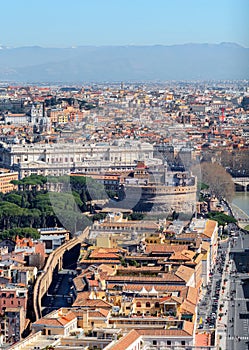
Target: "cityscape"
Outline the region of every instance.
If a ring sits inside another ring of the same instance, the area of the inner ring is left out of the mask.
[[[7,14],[0,26],[6,26],[12,5],[16,11],[13,15],[13,28],[3,34],[0,49],[0,350],[242,350],[249,349],[249,92],[248,39],[245,35],[247,2],[239,0],[237,5],[231,0],[224,13],[225,0],[217,4],[213,1],[196,6],[196,0],[190,0],[189,4],[157,0],[153,7],[150,0],[136,0],[133,5],[95,0],[91,3],[76,1],[73,17],[65,0],[35,5],[29,0],[25,11],[18,1],[11,0],[11,4],[1,4],[2,11]],[[212,24],[200,15],[204,14],[213,18]],[[237,28],[232,31],[229,24],[233,20]],[[95,11],[95,18],[86,15]],[[124,28],[124,18],[130,19]],[[150,19],[150,28],[144,23]],[[222,12],[224,21],[218,20]],[[178,28],[173,27],[177,18]]]

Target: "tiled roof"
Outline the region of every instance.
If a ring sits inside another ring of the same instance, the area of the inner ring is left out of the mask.
[[[61,316],[57,315],[59,316],[57,318],[51,317],[44,317],[34,322],[34,325],[42,325],[54,327],[53,326],[59,327],[63,326],[63,327],[76,318],[76,316],[73,312],[69,311],[66,315]]]
[[[190,261],[194,258],[195,254],[194,252],[187,250],[183,249],[182,251],[177,251],[172,254],[169,259],[170,260],[175,260]]]
[[[132,266],[126,267],[121,266],[117,268],[118,272],[127,272],[125,271],[132,272],[137,272],[137,273],[150,271],[151,272],[160,272],[162,270],[162,266],[150,266],[134,267],[130,267]]]
[[[123,249],[119,248],[98,248],[93,251],[93,252],[102,254],[113,253],[120,253],[118,252],[123,251]]]
[[[191,303],[186,300],[184,301],[183,302],[180,307],[181,311],[181,313],[186,313],[194,315],[195,313],[195,306]]]
[[[82,277],[81,276],[77,276],[77,277],[73,279],[73,281],[77,291],[80,291],[84,289],[85,285],[85,283]]]
[[[173,336],[171,337],[180,336],[190,336],[193,334],[193,330],[191,334],[191,325],[193,326],[192,322],[184,321],[184,324],[183,329],[139,329],[135,330],[141,335],[148,336],[156,336],[160,337],[161,336],[165,337],[169,336],[167,337]],[[191,324],[192,325],[186,324],[185,324],[186,322]]]
[[[180,265],[175,274],[177,276],[186,282],[188,282],[191,277],[194,273],[194,269],[188,267],[184,265]]]
[[[82,259],[80,262],[80,263],[85,264],[90,264],[88,265],[100,263],[103,264],[103,263],[106,264],[118,264],[120,265],[121,263],[119,259]]]
[[[100,309],[93,310],[89,310],[89,317],[107,318],[105,317],[107,317],[110,311],[111,310],[102,309],[104,308],[98,308]]]
[[[133,282],[131,281],[138,282],[149,282],[157,284],[158,283],[164,283],[166,284],[168,282],[177,282],[175,283],[183,282],[183,278],[180,277],[175,274],[169,273],[165,273],[163,276],[163,278],[161,277],[138,276],[110,276],[106,278],[106,281],[110,281],[125,282]],[[192,271],[194,270],[187,268]],[[185,274],[184,277],[186,277]]]
[[[188,321],[184,321],[184,323],[183,327],[184,331],[186,331],[189,335],[193,335],[194,329],[194,325],[193,323]]]
[[[211,334],[209,333],[197,333],[195,336],[195,345],[200,347],[203,346],[210,346],[211,344]]]
[[[196,305],[198,301],[198,289],[193,287],[188,287],[187,294],[187,300],[193,304]]]
[[[210,250],[210,246],[209,242],[205,241],[202,241],[201,248],[202,250],[206,251]]]
[[[104,253],[92,252],[90,255],[90,259],[109,259],[107,260],[114,259],[118,259],[118,254],[114,253]]]
[[[76,299],[73,304],[73,306],[78,306],[83,305],[80,303],[84,303],[84,301],[88,299],[91,293],[92,292],[78,292],[77,295]]]
[[[134,342],[139,339],[140,335],[136,330],[131,330],[129,333],[124,336],[115,344],[109,349],[111,350],[125,350]]]
[[[148,244],[147,243],[145,252],[148,254],[153,253],[173,253],[181,251],[185,249],[185,250],[189,249],[187,245],[178,245],[160,244]]]
[[[216,227],[217,227],[217,222],[213,220],[207,220],[205,226],[205,228],[203,234],[208,237],[211,238],[214,232]]]

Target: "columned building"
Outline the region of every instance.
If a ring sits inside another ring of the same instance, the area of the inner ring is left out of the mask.
[[[77,143],[38,144],[17,145],[12,145],[0,144],[0,167],[14,170],[19,172],[20,178],[33,174],[58,176],[75,172],[87,173],[94,172],[101,172],[123,170],[130,170],[134,168],[139,161],[143,161],[147,164],[160,164],[162,160],[153,158],[153,145],[136,141],[119,140],[112,143],[87,144]]]

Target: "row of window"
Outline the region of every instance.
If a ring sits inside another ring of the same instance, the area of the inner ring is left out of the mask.
[[[167,345],[172,345],[172,341],[168,340],[166,342]],[[157,340],[153,340],[153,345],[157,345],[158,343],[158,341]],[[182,340],[181,343],[181,345],[186,345],[186,341]]]
[[[151,303],[150,302],[146,302],[145,305],[146,309],[147,308],[151,307]],[[161,307],[160,306],[159,302],[155,302],[155,303],[154,307],[157,308]],[[136,307],[142,307],[141,302],[137,302],[136,305]]]
[[[20,307],[21,303],[20,300],[18,300],[18,304]],[[3,300],[3,304],[5,305],[6,304],[6,300]],[[14,303],[13,299],[12,301],[11,299],[11,305],[15,304]]]

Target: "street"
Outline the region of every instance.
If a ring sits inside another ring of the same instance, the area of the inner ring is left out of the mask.
[[[249,235],[237,230],[237,237],[230,239],[231,245],[230,258],[232,259],[230,273],[230,291],[228,299],[228,320],[229,324],[227,338],[227,349],[236,350],[249,349],[249,276],[248,274],[249,270]]]
[[[208,332],[216,331],[216,339],[221,349],[234,350],[244,350],[249,349],[249,253],[249,234],[244,233],[236,227],[232,226],[234,234],[230,236],[228,241],[219,242],[218,253],[215,267],[211,275],[211,280],[206,289],[204,289],[203,297],[199,304],[198,311],[198,328]]]
[[[42,314],[43,316],[61,307],[66,307],[71,306],[74,300],[73,285],[72,280],[76,273],[74,270],[62,270],[54,274],[53,280],[48,290],[47,294],[43,297],[42,302]]]

